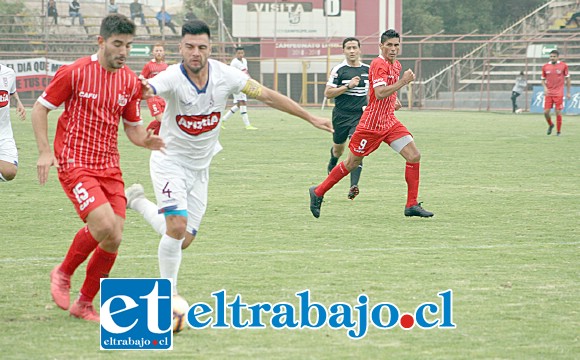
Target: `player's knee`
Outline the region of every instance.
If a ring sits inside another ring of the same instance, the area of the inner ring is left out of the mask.
[[[187,218],[183,216],[174,215],[166,216],[166,227],[167,225],[166,233],[171,237],[177,239],[181,239],[186,235]]]
[[[348,157],[344,162],[344,164],[346,168],[349,172],[351,171],[360,165],[362,161],[362,158],[356,157]]]
[[[419,150],[415,150],[409,154],[408,155],[406,159],[408,162],[413,163],[419,163],[421,159],[421,154]]]
[[[0,174],[1,179],[2,179],[7,182],[13,180],[16,176],[17,172],[17,168],[12,168],[10,169],[1,170],[3,171]]]

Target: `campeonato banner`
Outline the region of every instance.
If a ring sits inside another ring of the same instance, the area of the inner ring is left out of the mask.
[[[63,65],[70,64],[70,62],[64,62],[43,57],[39,58],[3,60],[3,64],[13,69],[16,73],[16,86],[18,92],[39,91],[44,90],[58,69]]]

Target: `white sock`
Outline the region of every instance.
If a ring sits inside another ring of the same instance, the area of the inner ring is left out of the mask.
[[[222,121],[226,121],[228,119],[234,114],[238,111],[239,107],[236,105],[234,105],[224,116],[222,119]]]
[[[241,106],[240,108],[242,119],[244,123],[245,126],[249,126],[251,125],[249,119],[247,112],[247,107],[245,106]]]
[[[160,278],[169,278],[173,279],[173,294],[177,294],[177,283],[178,273],[182,257],[182,248],[181,248],[184,238],[179,240],[171,237],[166,234],[161,237],[158,249],[158,258],[160,274]]]
[[[152,202],[146,198],[143,197],[133,200],[131,204],[132,206],[131,208],[141,214],[148,223],[152,226],[155,231],[161,235],[164,235],[166,232],[166,224],[164,215],[158,213],[158,209],[155,203]]]

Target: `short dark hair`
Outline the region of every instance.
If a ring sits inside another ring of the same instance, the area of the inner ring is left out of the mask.
[[[235,51],[245,50],[244,49],[244,47],[240,46],[236,46],[238,47],[235,47]]]
[[[551,51],[550,54],[557,54],[555,55],[559,56],[559,54],[558,50],[555,49]]]
[[[389,29],[382,34],[380,40],[381,44],[385,43],[388,39],[397,38],[401,39],[399,34],[396,30],[392,29]]]
[[[353,37],[348,37],[344,39],[342,43],[342,48],[344,49],[347,42],[354,41],[356,41],[358,45],[359,49],[360,47],[360,42],[357,38]]]
[[[183,24],[182,29],[182,37],[188,34],[192,35],[207,34],[211,39],[211,35],[209,27],[204,21],[197,19],[196,20],[192,20],[187,22]]]
[[[102,19],[99,35],[103,37],[105,40],[113,35],[126,34],[131,35],[135,35],[136,27],[133,21],[124,15],[120,14],[111,14]]]

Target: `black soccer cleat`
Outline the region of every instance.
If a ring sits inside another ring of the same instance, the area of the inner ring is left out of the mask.
[[[547,135],[551,135],[552,131],[554,127],[554,124],[550,125],[549,125],[547,132]]]
[[[312,213],[315,218],[319,218],[320,214],[320,211],[323,200],[323,196],[319,197],[315,194],[314,190],[315,190],[317,186],[313,186],[309,188],[310,200],[310,209]]]
[[[352,185],[349,190],[348,195],[348,199],[353,200],[359,193],[359,189],[357,185]]]
[[[404,215],[408,217],[418,216],[419,217],[425,217],[423,218],[435,216],[433,215],[435,214],[431,212],[426,210],[421,207],[421,203],[417,203],[419,204],[410,207],[406,207],[404,211]]]
[[[561,134],[561,132],[557,132],[557,134],[555,135],[560,136]]]

